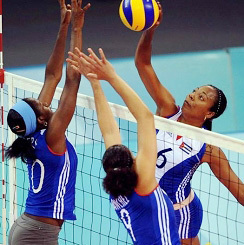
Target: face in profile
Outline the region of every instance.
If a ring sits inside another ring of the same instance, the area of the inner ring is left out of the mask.
[[[207,114],[211,113],[211,109],[215,103],[217,95],[217,93],[216,89],[211,86],[203,86],[198,88],[194,89],[192,93],[188,94],[186,98],[182,107],[182,110],[185,115],[187,115],[192,118],[204,118]],[[214,116],[214,112],[212,112],[212,116]]]

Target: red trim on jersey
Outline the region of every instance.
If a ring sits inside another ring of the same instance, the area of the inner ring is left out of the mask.
[[[159,185],[158,183],[157,185],[150,193],[142,195],[140,194],[135,190],[136,193],[140,196],[148,196],[154,192],[157,188]]]
[[[62,153],[57,153],[53,151],[52,150],[47,144],[47,146],[48,148],[51,153],[58,156],[62,156],[64,153],[65,155],[65,153],[67,149],[64,149],[66,150]]]

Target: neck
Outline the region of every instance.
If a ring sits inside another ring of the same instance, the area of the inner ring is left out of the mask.
[[[202,126],[204,122],[205,121],[200,120],[188,119],[186,119],[182,114],[178,119],[177,121],[182,123],[197,127],[202,128]]]

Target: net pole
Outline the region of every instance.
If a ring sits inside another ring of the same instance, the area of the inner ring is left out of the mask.
[[[2,229],[3,245],[5,245],[7,244],[6,239],[7,241],[6,230],[6,189],[5,172],[5,168],[4,149],[4,107],[3,105],[4,101],[3,96],[4,98],[3,86],[4,82],[4,78],[3,59],[3,54],[2,35],[2,0],[0,0],[0,73],[1,93],[1,119],[2,117],[1,123],[2,149]]]
[[[9,227],[11,227],[16,219],[17,219],[17,185],[16,166],[16,159],[14,158],[12,158],[8,160],[9,166],[9,212]],[[12,108],[13,104],[14,93],[13,92],[14,89],[13,80],[12,78],[8,83],[8,104],[9,108],[8,109]],[[10,129],[9,127],[8,130],[8,140],[9,144],[13,144],[11,143],[15,140],[15,136]],[[5,79],[6,77],[6,72],[5,74]]]

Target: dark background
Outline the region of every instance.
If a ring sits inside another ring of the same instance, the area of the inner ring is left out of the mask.
[[[244,46],[244,0],[160,0],[164,10],[164,19],[157,31],[154,39],[153,48],[153,54],[163,54],[183,52],[222,49],[230,47]],[[3,35],[4,67],[11,67],[42,64],[46,63],[51,51],[56,38],[57,31],[59,26],[59,5],[57,0],[3,0]],[[83,46],[84,50],[88,47],[97,48],[102,47],[105,51],[108,58],[113,58],[128,57],[134,56],[135,49],[141,33],[135,32],[128,29],[121,23],[118,13],[120,0],[83,0],[83,5],[90,2],[92,6],[86,16],[84,30]]]

